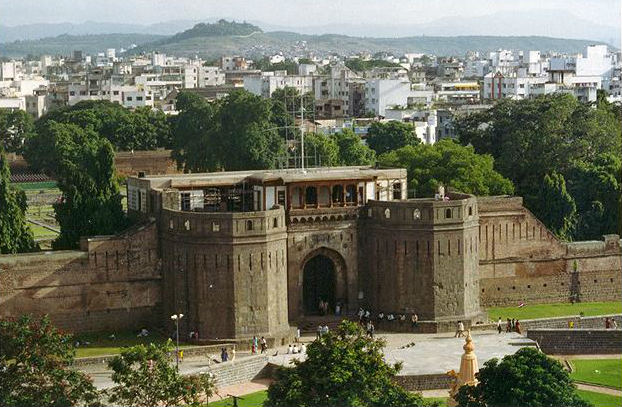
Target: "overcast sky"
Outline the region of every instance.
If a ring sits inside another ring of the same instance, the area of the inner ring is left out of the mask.
[[[558,10],[572,13],[576,16],[599,24],[617,27],[620,23],[620,0],[279,0],[61,0],[0,0],[0,25],[16,25],[46,22],[50,23],[67,22],[79,23],[87,21],[148,24],[173,20],[189,20],[210,19],[223,17],[266,22],[274,25],[305,26],[340,23],[383,24],[418,24],[458,16],[468,17],[489,15],[501,11],[517,11]],[[563,20],[552,23],[563,25]]]

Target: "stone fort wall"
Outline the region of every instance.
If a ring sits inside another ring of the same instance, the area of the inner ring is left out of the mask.
[[[0,256],[0,317],[16,317],[23,314],[31,313],[36,315],[49,314],[52,320],[59,328],[77,332],[137,329],[143,326],[160,326],[161,279],[157,249],[157,233],[155,224],[151,223],[130,230],[118,236],[95,237],[81,240],[81,250],[49,252]]]
[[[537,219],[523,206],[521,197],[479,197],[478,201],[480,221],[479,226],[480,298],[482,306],[498,306],[515,305],[520,302],[545,303],[576,301],[618,301],[622,290],[622,271],[620,238],[616,235],[605,235],[601,241],[575,242],[571,243],[561,242]]]

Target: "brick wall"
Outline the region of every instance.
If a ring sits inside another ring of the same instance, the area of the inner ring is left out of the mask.
[[[139,329],[143,326],[154,327],[160,324],[161,280],[157,247],[157,235],[155,223],[134,227],[118,236],[105,236],[83,239],[80,250],[50,252],[0,256],[0,317],[16,317],[23,314],[49,314],[52,320],[58,327],[75,332]]]
[[[118,174],[123,175],[136,175],[140,172],[151,175],[179,173],[175,162],[171,157],[171,150],[155,150],[152,151],[115,152],[115,166]]]
[[[481,306],[502,306],[515,305],[520,302],[541,303],[569,302],[571,298],[582,301],[617,301],[622,291],[621,237],[614,235],[605,235],[601,241],[577,242],[568,243],[560,241],[537,219],[523,206],[521,197],[478,197],[480,221],[479,230],[480,296]]]
[[[577,354],[618,354],[622,353],[622,329],[556,329],[529,329],[527,337],[537,341],[542,351],[548,354],[558,354],[562,355]]]

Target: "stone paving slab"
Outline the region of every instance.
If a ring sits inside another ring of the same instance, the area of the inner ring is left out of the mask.
[[[386,340],[385,355],[386,360],[391,363],[402,362],[403,366],[400,375],[417,375],[445,373],[450,370],[458,370],[463,352],[464,338],[454,338],[452,334],[445,333],[435,334],[382,334],[378,335]],[[488,360],[492,358],[501,358],[509,354],[513,354],[522,347],[529,346],[536,346],[535,342],[516,333],[474,332],[472,336],[480,367]],[[270,363],[281,365],[289,365],[293,359],[304,360],[304,355],[282,353],[286,350],[280,347],[278,355],[269,357]],[[400,349],[414,341],[414,346]]]

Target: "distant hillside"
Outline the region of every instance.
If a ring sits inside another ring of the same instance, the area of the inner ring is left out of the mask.
[[[90,54],[110,48],[129,48],[133,43],[139,46],[129,52],[133,54],[151,51],[159,51],[171,55],[192,57],[196,55],[208,59],[216,58],[222,55],[233,54],[254,57],[268,55],[282,52],[286,55],[301,55],[310,52],[320,55],[335,53],[342,55],[349,55],[364,51],[373,53],[386,52],[401,55],[408,52],[420,52],[446,56],[450,55],[463,56],[467,50],[486,52],[501,49],[553,51],[571,53],[582,52],[586,46],[596,42],[592,40],[565,39],[539,36],[418,36],[395,38],[377,38],[327,34],[322,35],[302,34],[286,31],[263,32],[258,26],[248,23],[239,23],[220,20],[212,24],[200,23],[189,29],[170,36],[162,36],[146,34],[113,34],[72,36],[62,35],[57,37],[0,44],[0,56],[20,57],[25,55],[56,54],[66,54],[74,50],[82,50]]]
[[[104,51],[108,48],[113,48],[118,49],[123,48],[127,49],[133,45],[139,45],[147,43],[153,43],[165,37],[164,36],[148,34],[100,34],[98,35],[61,35],[54,37],[31,40],[16,41],[7,43],[0,43],[0,57],[22,57],[28,55],[40,55],[44,54],[55,55],[69,55],[74,50],[81,50],[88,54],[93,54]]]
[[[452,55],[463,56],[468,49],[485,53],[500,49],[552,51],[574,53],[582,52],[586,46],[596,42],[588,40],[574,40],[532,36],[512,37],[490,36],[472,36],[440,37],[418,36],[398,38],[369,38],[330,34],[322,35],[306,35],[289,32],[256,32],[245,36],[195,37],[178,40],[168,39],[160,43],[145,44],[133,52],[153,51],[157,50],[171,55],[186,56],[198,55],[205,58],[213,58],[225,54],[238,54],[248,56],[264,55],[280,52],[287,54],[299,54],[309,51],[319,54],[337,53],[341,55],[347,55],[365,51],[373,53],[385,51],[399,55],[409,52],[420,52],[441,55]]]
[[[197,24],[192,28],[176,34],[157,43],[162,45],[169,44],[174,44],[178,42],[196,38],[232,36],[248,36],[257,33],[263,32],[260,27],[247,23],[242,23],[230,22],[221,19],[217,22],[212,24],[201,23]]]

